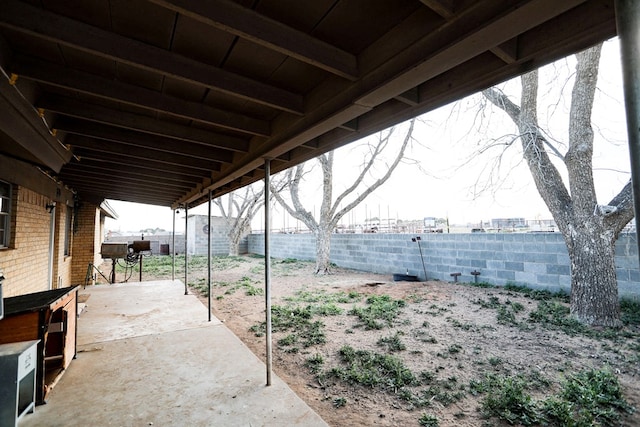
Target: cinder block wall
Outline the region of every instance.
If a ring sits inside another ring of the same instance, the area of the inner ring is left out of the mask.
[[[169,245],[169,254],[171,254],[172,237],[170,233],[165,235],[145,235],[144,240],[149,240],[152,254],[157,255],[161,255],[161,245]],[[131,244],[137,240],[141,240],[142,236],[140,233],[135,235],[107,236],[104,240],[104,242],[119,242]],[[175,253],[180,254],[184,254],[184,234],[179,234],[175,236]],[[97,251],[98,255],[101,249],[99,244]]]
[[[460,281],[471,282],[475,279],[470,273],[477,270],[481,273],[477,280],[499,285],[511,283],[537,288],[570,291],[570,273],[569,258],[562,236],[558,233],[516,233],[512,234],[471,233],[467,234],[431,234],[421,235],[420,246],[428,279],[452,281],[451,273],[461,272]],[[416,235],[400,234],[333,234],[330,261],[341,267],[384,274],[409,273],[423,279],[425,275],[417,242],[410,241]],[[622,234],[617,242],[616,251],[617,273],[620,295],[640,297],[640,276],[636,238],[636,234]],[[273,257],[315,260],[315,237],[311,234],[271,234],[271,251]],[[264,234],[251,234],[249,238],[249,253],[264,254]]]
[[[7,297],[46,290],[49,288],[48,279],[50,216],[46,208],[49,199],[24,187],[14,185],[14,191],[12,204],[15,214],[12,224],[12,243],[10,248],[0,250],[0,263],[6,279],[3,284],[3,295]]]
[[[187,235],[188,239],[187,245],[189,254],[206,255],[208,250],[208,235],[207,230],[208,220],[206,215],[194,215],[189,217],[188,224],[188,231]],[[227,236],[229,228],[224,218],[211,216],[211,248],[213,255],[227,255],[229,252],[229,240]],[[239,248],[239,253],[245,253],[248,251],[246,238],[241,240]]]

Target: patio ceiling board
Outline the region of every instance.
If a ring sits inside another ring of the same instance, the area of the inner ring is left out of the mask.
[[[159,171],[169,173],[175,173],[182,174],[189,177],[194,177],[198,178],[200,183],[203,179],[211,178],[212,170],[195,168],[191,166],[175,165],[149,159],[140,162],[139,158],[123,156],[101,152],[95,152],[88,149],[81,148],[77,148],[73,150],[79,163],[89,162],[95,162],[107,167],[116,175],[121,171],[132,170],[140,171],[142,174],[147,170]],[[69,168],[73,167],[74,161],[67,165]],[[186,181],[192,181],[188,177]]]
[[[130,146],[136,149],[144,149],[175,154],[214,161],[228,163],[232,162],[232,152],[209,146],[182,141],[162,136],[150,135],[139,132],[75,119],[63,118],[55,121],[54,127],[70,134],[80,135],[124,145]]]
[[[83,182],[76,182],[75,185],[78,191],[88,200],[95,202],[106,198],[116,200],[164,206],[169,206],[167,202],[178,196],[180,192],[163,191],[162,193],[155,193],[141,189],[129,183],[123,184],[117,187],[113,186],[101,186],[96,183],[86,184]]]
[[[150,184],[146,179],[128,176],[124,174],[118,177],[118,180],[126,182],[132,186],[136,187],[140,190],[151,191],[156,191],[160,194],[168,190],[172,190],[180,192],[193,188],[196,185],[190,186],[183,183],[177,183],[170,181],[163,182],[161,186]],[[97,172],[65,171],[64,179],[70,181],[79,181],[86,180],[86,178],[91,178],[92,180],[109,182],[114,177]]]
[[[83,159],[83,161],[75,163],[65,168],[65,172],[105,174],[112,176],[114,169],[118,171],[118,176],[121,177],[136,179],[143,179],[148,182],[149,178],[160,180],[164,183],[189,183],[192,188],[202,181],[203,176],[192,176],[172,171],[135,167],[137,168],[128,167],[125,165],[121,165],[122,167],[117,169],[112,166],[105,165],[101,163]]]
[[[150,0],[151,2],[239,37],[280,53],[313,65],[337,75],[353,80],[357,79],[357,60],[355,55],[351,54],[314,37],[231,1],[225,0],[211,0],[207,2],[203,2],[196,0]]]
[[[95,57],[141,69],[163,76],[167,76],[196,84],[211,89],[220,91],[287,111],[301,113],[302,97],[286,91],[182,56],[167,50],[170,40],[160,43],[166,47],[158,47],[73,20],[15,0],[3,0],[3,8],[7,11],[0,16],[0,26],[6,27],[54,42],[58,44],[81,52],[89,58]],[[145,19],[136,21],[137,25],[151,20]],[[117,16],[112,21],[118,22]],[[137,16],[124,14],[123,16]]]
[[[197,121],[249,134],[269,136],[269,126],[267,122],[209,106],[199,103],[165,95],[161,93],[142,86],[125,83],[75,69],[71,69],[51,63],[44,62],[32,57],[19,57],[14,61],[13,69],[16,74],[28,79],[104,99],[118,101],[122,103]]]
[[[122,188],[130,187],[138,192],[141,192],[159,197],[170,197],[185,191],[185,186],[176,186],[163,183],[162,185],[155,185],[150,183],[132,182],[132,180],[123,178],[113,179],[99,175],[92,177],[90,181],[85,178],[86,174],[76,174],[65,172],[61,177],[79,188],[102,188],[108,190],[118,191]]]
[[[220,162],[216,161],[204,159],[156,150],[150,150],[138,149],[119,143],[74,134],[67,136],[66,143],[72,147],[79,147],[96,152],[134,158],[141,162],[147,160],[151,160],[172,165],[182,166],[199,169],[206,171],[213,171],[219,169]]]
[[[116,128],[128,129],[153,135],[162,136],[188,142],[198,143],[207,146],[233,151],[246,152],[249,146],[247,140],[238,137],[212,132],[192,126],[187,126],[161,120],[157,120],[147,116],[110,109],[97,104],[91,104],[68,97],[58,96],[48,96],[39,98],[36,104],[37,107],[69,117],[73,117],[112,126]]]
[[[216,197],[263,178],[265,157],[273,159],[272,172],[277,172],[328,151],[616,35],[613,0],[371,0],[257,0],[211,0],[106,0],[30,1],[4,0],[0,24],[0,64],[9,77],[15,72],[18,85],[0,85],[5,102],[0,109],[8,117],[21,117],[22,124],[3,121],[0,153],[34,161],[82,195],[98,200],[100,196],[176,207],[183,204],[196,205],[206,201],[209,188]],[[66,155],[63,161],[49,154],[65,144],[75,156]],[[9,149],[11,137],[29,152]],[[31,107],[18,109],[15,104],[27,100]],[[115,177],[106,185],[105,176]]]

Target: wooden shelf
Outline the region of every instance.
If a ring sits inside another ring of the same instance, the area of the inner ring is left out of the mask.
[[[77,296],[78,286],[11,297],[4,300],[4,319],[0,320],[0,344],[32,340],[40,340],[37,351],[36,404],[45,404],[46,397],[76,354],[77,322]]]

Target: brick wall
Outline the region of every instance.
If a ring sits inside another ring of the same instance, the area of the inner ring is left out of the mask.
[[[0,250],[0,263],[6,279],[3,284],[3,292],[6,297],[41,291],[49,289],[48,279],[49,259],[50,215],[46,208],[50,200],[24,187],[14,186],[13,191],[13,211],[11,248]]]
[[[4,272],[3,294],[8,297],[47,290],[52,288],[69,286],[71,282],[73,256],[73,248],[67,257],[64,252],[65,229],[67,213],[67,206],[73,204],[74,194],[60,182],[53,180],[33,165],[0,155],[0,162],[5,166],[0,169],[0,179],[12,184],[11,225],[11,235],[8,248],[0,250],[0,268]],[[56,203],[53,215],[46,207]],[[51,234],[52,224],[55,231]]]
[[[73,233],[70,233],[71,245],[72,250],[69,255],[65,255],[65,242],[66,222],[68,209],[66,205],[58,203],[55,209],[55,231],[53,271],[53,288],[55,289],[70,286],[71,282],[72,259],[73,253]]]
[[[76,228],[73,237],[71,280],[71,284],[84,284],[87,268],[89,263],[99,266],[102,261],[100,255],[101,231],[101,217],[99,208],[94,204],[83,202],[79,207],[76,213]]]
[[[470,233],[466,234],[422,234],[420,243],[428,279],[452,280],[450,273],[461,272],[460,281],[471,282],[475,279],[470,273],[475,270],[480,272],[479,280],[498,285],[510,283],[525,285],[536,288],[570,291],[570,272],[569,259],[564,241],[560,233]],[[339,266],[364,271],[387,274],[404,273],[415,275],[423,279],[425,275],[417,242],[410,241],[416,235],[400,234],[333,234],[330,261]],[[616,245],[616,261],[619,295],[640,298],[640,272],[639,267],[636,234],[621,234]],[[315,236],[311,234],[271,234],[271,255],[278,258],[315,259]],[[264,254],[264,234],[251,234],[249,238],[249,253]]]

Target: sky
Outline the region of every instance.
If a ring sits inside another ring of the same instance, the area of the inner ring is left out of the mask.
[[[408,160],[399,165],[389,180],[343,219],[342,224],[363,222],[366,217],[396,218],[407,220],[431,217],[449,218],[450,224],[473,224],[493,218],[522,217],[526,219],[550,219],[551,215],[537,192],[527,168],[522,161],[519,141],[503,152],[503,148],[485,149],[488,143],[516,133],[515,125],[500,111],[494,108],[480,109],[480,95],[475,95],[421,116],[413,135],[414,140],[406,153]],[[598,85],[592,118],[595,135],[594,152],[594,175],[599,203],[606,204],[630,178],[629,162],[618,43],[616,39],[605,43],[602,53]],[[549,139],[556,141],[561,151],[566,149],[568,115],[572,83],[570,79],[575,67],[574,58],[567,58],[543,68],[540,72],[539,120]],[[124,232],[151,228],[172,229],[172,211],[168,208],[110,200],[110,204],[119,215],[118,221],[107,219],[106,229]],[[334,197],[344,189],[358,172],[362,156],[362,143],[355,142],[336,151]],[[310,212],[319,212],[320,200],[309,196],[319,194],[319,173],[316,165],[301,189],[308,196],[302,200]],[[295,227],[298,222],[284,214],[284,210],[277,203],[272,206],[272,228]],[[520,89],[519,78],[498,86],[517,103]],[[394,144],[399,147],[407,127],[406,123],[396,127]],[[263,229],[264,217],[261,211],[251,224],[254,229]],[[184,210],[176,218],[176,232],[184,231]],[[204,204],[188,212],[206,215],[208,207]],[[495,167],[496,159],[500,159],[500,168]],[[213,215],[219,214],[213,206]]]

